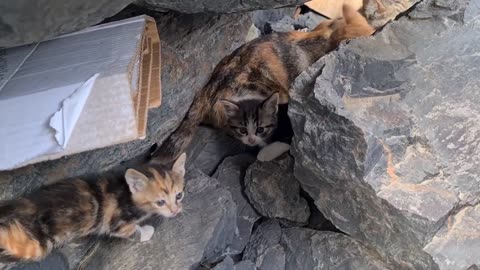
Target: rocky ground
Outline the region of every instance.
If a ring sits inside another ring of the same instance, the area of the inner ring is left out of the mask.
[[[425,0],[382,29],[373,37],[353,41],[321,59],[297,79],[291,90],[292,100],[289,112],[295,133],[292,151],[271,162],[262,163],[255,160],[255,153],[227,137],[205,127],[201,128],[189,150],[185,212],[179,217],[167,220],[152,220],[157,230],[151,242],[139,243],[110,239],[82,239],[59,250],[40,263],[12,265],[0,265],[0,269],[144,269],[291,270],[306,269],[433,269],[452,270],[479,269],[480,263],[480,180],[479,102],[480,0],[458,1]],[[91,176],[109,170],[118,170],[142,160],[142,156],[157,142],[162,142],[176,127],[188,108],[194,94],[204,83],[216,62],[246,41],[264,33],[312,27],[323,17],[308,13],[295,20],[289,17],[293,9],[227,14],[198,14],[160,13],[130,6],[111,20],[146,12],[157,19],[162,41],[162,78],[164,102],[160,109],[150,111],[147,139],[85,153],[8,172],[0,172],[0,198],[6,199],[34,189],[47,182],[79,176]],[[381,25],[412,5],[413,1],[385,1],[366,1],[368,17],[374,25]],[[245,9],[255,9],[254,1],[243,1]],[[151,5],[155,0],[145,0],[144,5]]]

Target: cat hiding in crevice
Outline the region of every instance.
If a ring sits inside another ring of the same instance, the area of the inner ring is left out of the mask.
[[[343,5],[343,18],[321,22],[312,32],[304,32],[274,33],[260,37],[245,44],[221,60],[214,70],[208,82],[197,94],[188,112],[178,128],[166,139],[153,156],[166,164],[175,159],[189,144],[198,126],[203,123],[213,126],[224,131],[248,146],[259,146],[263,148],[258,155],[258,159],[264,161],[271,160],[289,149],[289,143],[274,140],[279,121],[279,105],[288,104],[289,96],[288,90],[296,77],[322,56],[334,49],[343,40],[374,34],[374,30],[360,13],[349,6]]]

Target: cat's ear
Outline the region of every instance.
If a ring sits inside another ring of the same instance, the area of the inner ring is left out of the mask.
[[[185,167],[186,157],[186,153],[182,153],[177,159],[174,163],[172,167],[172,171],[182,176],[182,178],[185,174]]]
[[[262,105],[262,109],[269,113],[274,114],[276,114],[278,110],[279,96],[279,94],[280,93],[276,92],[273,94],[265,100],[263,101]]]
[[[138,171],[133,169],[128,169],[125,174],[125,178],[131,192],[135,193],[143,191],[146,187],[149,180],[145,175]]]
[[[239,111],[239,107],[234,102],[224,99],[222,99],[218,101],[223,107],[226,115],[229,116],[231,116],[235,114]]]

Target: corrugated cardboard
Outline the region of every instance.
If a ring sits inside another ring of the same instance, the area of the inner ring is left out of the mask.
[[[322,15],[328,18],[333,19],[338,18],[342,16],[342,8],[343,4],[347,4],[358,10],[363,7],[363,0],[313,0],[304,3],[304,5]],[[295,16],[298,16],[300,9],[297,9]]]
[[[160,42],[154,20],[146,16],[141,16],[125,20],[92,27],[78,32],[65,35],[40,43],[0,51],[6,67],[0,68],[0,170],[12,169],[37,162],[129,141],[145,137],[148,109],[159,106],[161,102],[160,75]]]

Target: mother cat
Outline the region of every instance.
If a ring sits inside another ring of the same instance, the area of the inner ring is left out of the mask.
[[[205,123],[226,131],[230,135],[240,140],[246,145],[263,147],[258,156],[258,160],[271,160],[289,149],[289,144],[275,142],[267,146],[272,140],[277,128],[279,104],[287,104],[289,99],[288,89],[296,77],[319,58],[335,48],[342,40],[371,35],[375,31],[363,16],[351,7],[343,5],[343,18],[322,22],[311,32],[276,33],[264,36],[245,44],[221,60],[214,70],[208,82],[197,94],[189,110],[180,125],[163,144],[154,155],[162,161],[167,163],[175,159],[189,144],[198,125]]]

